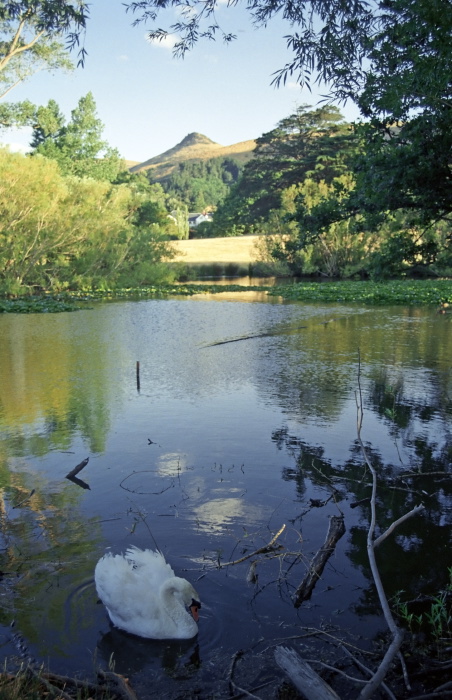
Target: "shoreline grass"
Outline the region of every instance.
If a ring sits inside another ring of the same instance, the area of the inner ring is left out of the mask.
[[[54,313],[72,311],[89,308],[89,303],[97,301],[129,299],[164,298],[175,296],[192,296],[196,294],[210,294],[252,291],[266,292],[270,296],[278,296],[289,301],[335,303],[353,303],[365,305],[435,306],[445,312],[450,305],[452,310],[452,279],[441,279],[437,280],[397,280],[381,282],[367,281],[294,281],[290,284],[250,286],[233,284],[228,285],[184,283],[116,289],[105,289],[70,291],[56,294],[50,292],[14,298],[0,297],[0,313]]]

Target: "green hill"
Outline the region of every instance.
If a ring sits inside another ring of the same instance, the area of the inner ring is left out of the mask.
[[[142,171],[152,171],[152,175],[155,180],[163,179],[172,173],[180,162],[193,162],[215,158],[229,157],[243,164],[251,159],[256,144],[253,139],[228,146],[223,146],[196,132],[192,132],[185,137],[179,144],[159,155],[131,167],[129,172],[136,173]]]

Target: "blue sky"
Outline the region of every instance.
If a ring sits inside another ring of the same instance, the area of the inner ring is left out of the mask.
[[[67,119],[79,99],[91,91],[96,102],[98,115],[105,127],[103,137],[127,159],[141,162],[161,153],[177,144],[189,133],[196,131],[225,146],[257,137],[275,127],[278,121],[303,104],[315,106],[320,98],[318,93],[302,89],[290,80],[284,88],[271,87],[272,73],[291,59],[284,36],[291,32],[290,26],[281,20],[271,21],[267,28],[255,29],[244,9],[220,5],[217,17],[224,29],[237,34],[238,39],[230,44],[203,41],[182,60],[173,58],[170,44],[151,45],[146,38],[146,26],[131,27],[134,16],[126,12],[121,0],[93,0],[85,41],[88,54],[85,67],[68,74],[40,72],[7,95],[11,101],[29,100],[36,104],[46,104],[50,98],[56,100]],[[29,131],[0,132],[0,142],[25,146],[30,142]],[[339,107],[346,118],[351,121],[359,116],[356,108],[351,104]],[[162,16],[158,26],[168,27]]]

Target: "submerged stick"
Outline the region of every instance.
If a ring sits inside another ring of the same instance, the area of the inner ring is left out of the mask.
[[[74,477],[87,465],[89,461],[89,457],[87,457],[87,458],[77,465],[72,471],[67,474],[65,478],[66,478],[70,479]]]
[[[204,348],[208,348],[230,343],[239,342],[245,340],[251,339],[269,337],[274,336],[280,334],[281,330],[284,331],[284,329],[276,330],[265,332],[247,335],[225,340],[219,341],[214,342],[203,346]],[[306,329],[307,328],[306,324],[301,326],[297,326],[290,330]]]
[[[14,504],[13,509],[19,508],[22,505],[26,502],[34,495],[35,491],[35,489],[32,489],[30,493],[28,495],[15,505]]]
[[[302,602],[309,599],[315,586],[321,575],[328,560],[333,552],[336,545],[345,532],[344,520],[343,516],[332,516],[330,520],[327,536],[324,543],[312,560],[307,573],[295,592],[294,599],[294,605],[297,609]]]

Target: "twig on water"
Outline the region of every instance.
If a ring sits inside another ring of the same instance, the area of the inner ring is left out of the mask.
[[[286,525],[284,523],[283,525],[273,538],[272,538],[268,544],[236,560],[229,562],[222,563],[218,562],[218,567],[223,568],[241,563],[247,560],[256,555],[261,554],[269,553],[275,550],[275,542],[285,529]],[[282,545],[278,545],[277,549],[278,548],[282,548]]]
[[[138,507],[136,511],[130,509],[129,513],[130,512],[134,513],[141,521],[146,528],[155,546],[157,551],[161,552],[162,551],[158,545],[154,536],[147,521],[147,514],[142,515],[144,514]],[[134,530],[138,521],[136,519],[133,529]]]
[[[246,653],[242,650],[237,650],[239,651],[235,652],[232,658],[228,674],[228,683],[231,696],[236,697],[240,697],[242,694],[255,700],[260,700],[260,698],[252,693],[244,689],[239,686],[234,682],[233,678],[235,667],[239,659]],[[268,684],[266,683],[258,687],[260,688],[264,687]],[[233,696],[233,693],[237,693],[237,696]]]
[[[86,490],[90,490],[90,487],[88,483],[79,478],[75,476],[69,476],[69,475],[65,477],[73,483]]]
[[[170,485],[156,492],[144,491],[139,491],[135,489],[129,488],[123,484],[130,478],[138,474],[151,473],[155,473],[155,470],[140,470],[138,471],[134,471],[123,479],[119,484],[121,488],[132,493],[142,495],[159,495],[170,489],[174,487],[175,483],[173,478]]]
[[[423,511],[425,508],[423,504],[419,504],[421,505],[416,506],[410,511],[405,514],[395,521],[388,527],[386,531],[373,541],[373,546],[374,548],[380,545],[394,530],[397,526],[406,520]]]
[[[247,335],[215,342],[201,346],[204,348],[208,348],[231,343],[238,342],[245,340],[259,338],[270,337],[275,335],[279,335],[281,331],[279,329],[277,330],[260,333]],[[293,330],[304,329],[308,326],[303,325],[294,327]]]

